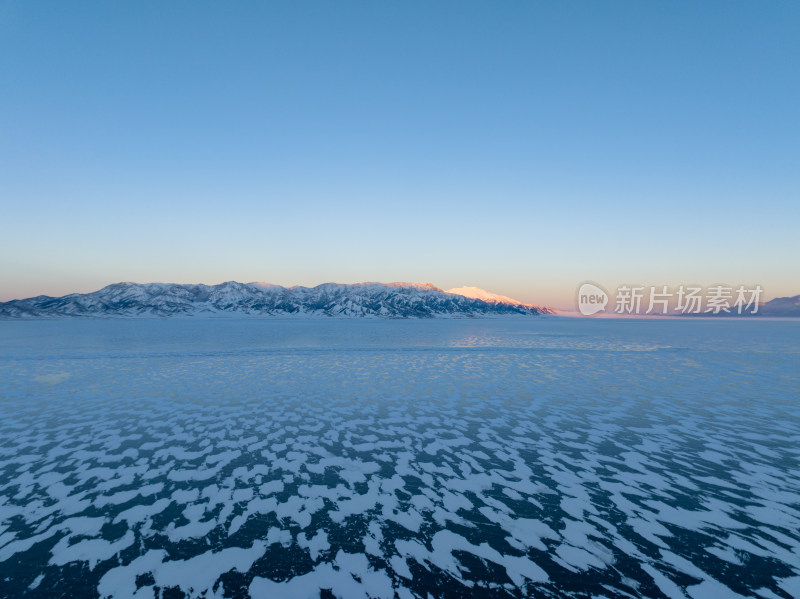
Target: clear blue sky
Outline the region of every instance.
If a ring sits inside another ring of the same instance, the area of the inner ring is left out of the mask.
[[[0,12],[0,299],[93,290],[117,280],[215,283],[230,280],[312,285],[328,281],[429,281],[444,287],[474,285],[529,301],[569,306],[578,284],[587,279],[604,284],[759,283],[768,298],[800,292],[800,4],[791,2],[369,2],[95,2],[1,2]]]

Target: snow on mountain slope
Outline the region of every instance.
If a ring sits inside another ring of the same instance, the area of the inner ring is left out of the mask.
[[[501,295],[493,293],[477,287],[463,286],[465,287],[454,288],[447,291],[447,293],[459,295],[469,298],[476,299],[489,303],[498,304],[504,304],[520,306],[528,308],[533,308],[551,312],[549,309],[529,304]]]
[[[447,293],[455,294],[474,299],[479,299],[483,301],[495,303],[499,302],[517,305],[524,305],[524,303],[505,296],[495,294],[477,287],[463,286],[465,287],[454,288],[447,291]]]
[[[362,283],[349,285],[328,283],[311,288],[298,286],[288,288],[264,283],[240,283],[231,281],[217,285],[152,283],[142,284],[127,282],[113,284],[93,293],[73,294],[58,298],[43,296],[0,303],[0,318],[53,317],[75,316],[90,317],[185,316],[239,314],[288,316],[295,315],[353,317],[464,317],[510,315],[532,315],[552,313],[549,309],[525,305],[497,295],[490,301],[461,294],[448,293],[428,283]]]

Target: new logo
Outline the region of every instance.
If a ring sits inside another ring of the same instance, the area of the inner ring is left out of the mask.
[[[609,298],[605,291],[599,287],[591,283],[583,283],[578,290],[578,308],[581,314],[585,316],[590,316],[603,311],[608,303]]]

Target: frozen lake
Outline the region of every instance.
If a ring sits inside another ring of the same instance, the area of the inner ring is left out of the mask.
[[[0,597],[321,597],[418,597],[800,597],[800,322],[759,320],[601,320],[515,318],[488,320],[84,320],[0,322]]]

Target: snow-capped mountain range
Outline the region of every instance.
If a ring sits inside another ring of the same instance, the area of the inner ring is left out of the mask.
[[[67,295],[62,297],[40,296],[0,303],[0,318],[188,316],[242,315],[283,316],[383,317],[391,318],[424,317],[473,317],[553,314],[549,308],[526,304],[476,288],[459,288],[447,292],[427,283],[374,283],[344,284],[328,283],[312,287],[285,287],[263,283],[226,282],[217,285],[152,283],[142,284],[124,282],[110,285],[92,293]]]

